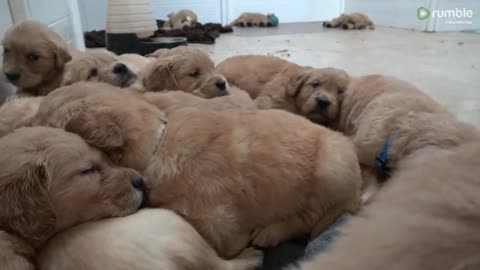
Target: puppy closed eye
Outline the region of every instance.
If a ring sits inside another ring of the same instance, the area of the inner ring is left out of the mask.
[[[89,166],[82,170],[81,173],[83,175],[88,175],[92,174],[97,173],[100,171],[98,167],[94,165],[89,165]]]
[[[345,91],[344,89],[338,89],[337,94],[339,95],[343,95]]]
[[[32,62],[38,61],[37,60],[41,57],[36,53],[30,53],[26,55],[27,60],[31,61]]]
[[[90,79],[97,76],[98,75],[98,71],[95,67],[94,69],[91,69],[89,74],[87,80],[91,80]]]
[[[196,70],[190,73],[189,76],[194,77],[198,77],[200,74],[200,72],[197,68]]]
[[[313,88],[317,88],[321,86],[321,83],[319,81],[315,81],[311,83],[311,85]]]

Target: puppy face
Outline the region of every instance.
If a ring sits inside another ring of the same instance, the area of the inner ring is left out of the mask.
[[[333,120],[337,118],[340,106],[343,99],[343,94],[347,87],[349,82],[349,76],[342,70],[332,68],[312,69],[309,68],[302,71],[301,74],[294,78],[290,83],[287,90],[287,94],[295,99],[296,104],[301,114],[317,124],[327,125]]]
[[[21,88],[30,88],[38,86],[47,81],[55,79],[62,76],[64,64],[70,60],[71,58],[66,44],[59,35],[45,25],[37,22],[29,21],[24,21],[15,25],[6,32],[2,44],[4,48],[3,57],[3,71],[8,80],[14,85]]]
[[[132,94],[108,85],[97,83],[80,83],[58,89],[45,98],[40,105],[35,124],[63,128],[70,132],[78,134],[85,139],[87,143],[99,149],[103,150],[114,163],[136,169],[141,172],[145,169],[162,136],[166,121],[165,114],[143,99],[140,95]]]
[[[215,76],[214,71],[214,64],[207,54],[198,49],[183,47],[179,47],[170,51],[162,52],[161,57],[153,61],[146,67],[142,81],[145,87],[149,91],[180,90],[190,93],[206,84],[208,80]]]
[[[205,82],[201,87],[193,91],[192,94],[201,97],[208,99],[214,98],[216,97],[225,96],[229,94],[229,89],[230,87],[226,79],[223,75],[217,74],[215,74],[206,81]]]
[[[7,230],[24,238],[33,244],[39,244],[47,239],[56,232],[82,222],[108,217],[123,216],[132,213],[138,209],[142,202],[142,191],[143,179],[133,170],[113,166],[103,154],[89,146],[78,136],[59,129],[37,127],[35,128],[22,128],[0,139],[0,163],[2,167],[0,174],[0,225]]]
[[[100,75],[100,81],[108,83],[112,85],[117,86],[122,88],[129,87],[137,81],[137,76],[135,72],[126,64],[122,62],[115,61],[107,68],[103,70]]]

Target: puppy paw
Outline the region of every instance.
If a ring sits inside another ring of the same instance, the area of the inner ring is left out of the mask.
[[[261,266],[263,262],[264,255],[262,251],[254,248],[252,247],[248,247],[250,248],[247,248],[238,255],[238,256],[234,259],[243,261],[244,263],[248,265],[247,269],[253,269],[258,266]]]
[[[253,245],[259,247],[269,247],[278,245],[281,241],[281,231],[274,225],[268,227],[259,229],[254,233],[255,236],[252,242]]]
[[[238,25],[240,27],[245,27],[245,23],[243,22],[239,22]]]
[[[259,25],[261,27],[265,27],[266,25],[266,23],[264,22],[260,22]]]
[[[343,24],[342,27],[344,30],[348,30],[349,29],[349,25],[347,24]]]
[[[323,27],[330,28],[332,28],[332,24],[329,22],[325,21],[324,23],[323,21]]]
[[[253,23],[251,22],[247,22],[246,26],[247,24],[247,27],[253,27]]]

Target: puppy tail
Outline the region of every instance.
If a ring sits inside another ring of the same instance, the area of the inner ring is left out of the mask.
[[[236,257],[230,260],[225,260],[223,267],[218,269],[227,270],[252,270],[261,265],[263,261],[263,251],[253,248],[247,248],[241,253]]]

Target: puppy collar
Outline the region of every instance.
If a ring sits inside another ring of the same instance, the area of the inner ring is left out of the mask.
[[[374,164],[379,182],[383,183],[387,180],[390,175],[390,170],[388,154],[392,143],[395,136],[395,132],[392,132],[385,142],[383,146],[380,150],[376,156],[374,163]]]

